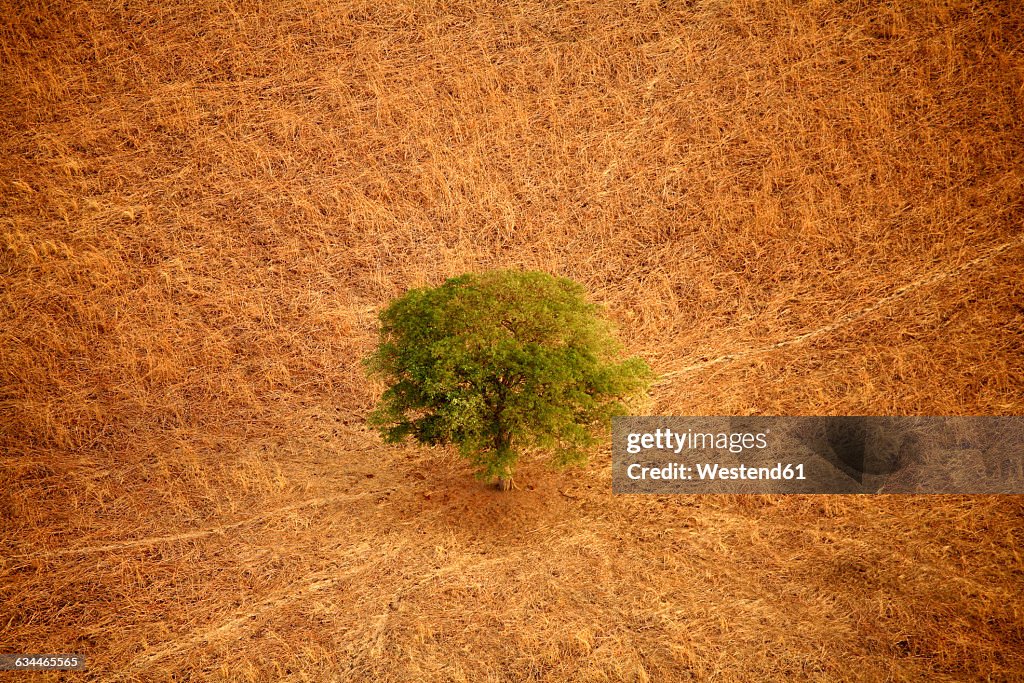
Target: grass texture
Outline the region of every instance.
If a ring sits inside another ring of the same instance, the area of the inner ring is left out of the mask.
[[[0,25],[0,651],[85,653],[90,671],[32,680],[147,681],[317,681],[1024,680],[1024,505],[1018,497],[629,497],[612,495],[606,452],[585,469],[554,473],[527,462],[511,495],[486,490],[449,450],[384,446],[363,423],[381,387],[367,382],[358,363],[373,347],[377,311],[408,288],[491,268],[541,269],[581,281],[615,321],[629,353],[643,355],[661,376],[644,411],[654,414],[1021,414],[1024,405],[1024,14],[1017,3],[944,1],[416,2],[60,1],[5,3]]]

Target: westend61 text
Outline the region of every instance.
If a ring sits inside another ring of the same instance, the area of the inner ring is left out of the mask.
[[[772,467],[750,467],[746,465],[740,465],[736,467],[723,467],[717,464],[696,463],[692,467],[679,463],[672,463],[659,467],[647,467],[635,462],[627,467],[627,477],[633,480],[693,480],[695,474],[699,480],[805,480],[804,463],[794,465],[778,463]]]

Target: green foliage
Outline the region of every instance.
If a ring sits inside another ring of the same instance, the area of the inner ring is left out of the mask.
[[[410,436],[426,444],[455,443],[483,477],[510,477],[521,448],[538,447],[549,452],[557,465],[582,463],[612,416],[626,412],[623,399],[646,389],[653,374],[645,362],[637,357],[616,363],[620,348],[596,305],[587,302],[580,284],[540,272],[498,271],[449,279],[439,287],[414,289],[394,301],[380,315],[380,344],[365,363],[370,372],[390,383],[369,421],[391,443]]]

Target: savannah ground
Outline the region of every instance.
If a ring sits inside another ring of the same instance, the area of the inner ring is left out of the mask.
[[[532,459],[517,474],[517,492],[488,490],[450,450],[384,446],[363,422],[379,392],[358,365],[375,343],[375,313],[405,289],[488,268],[536,268],[579,280],[615,321],[629,353],[644,356],[661,376],[643,410],[653,414],[1020,414],[1024,407],[1024,14],[1017,3],[719,2],[128,2],[5,2],[0,20],[0,652],[81,652],[90,670],[80,674],[0,674],[3,680],[216,681],[1024,680],[1024,502],[1018,497],[629,497],[610,494],[610,453],[598,451],[586,469],[552,472]]]

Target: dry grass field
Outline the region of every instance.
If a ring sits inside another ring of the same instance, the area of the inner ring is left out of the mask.
[[[0,652],[77,652],[89,657],[86,674],[0,674],[2,680],[177,681],[1024,681],[1024,502],[1020,497],[806,496],[639,497],[611,495],[609,453],[599,452],[585,469],[554,472],[532,459],[516,476],[521,489],[504,495],[485,487],[449,449],[385,446],[362,421],[382,387],[367,383],[359,364],[375,342],[376,311],[408,288],[491,267],[541,269],[580,280],[614,320],[630,353],[644,356],[660,375],[645,410],[654,414],[1022,414],[1024,398],[1024,11],[1018,1],[548,1],[183,0],[5,0],[0,24]]]

